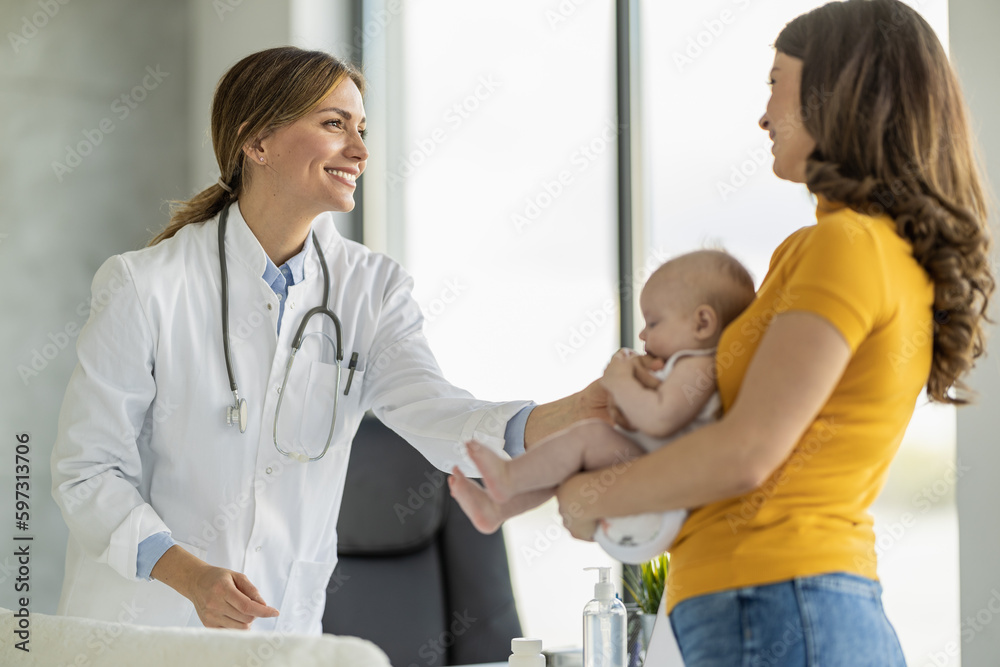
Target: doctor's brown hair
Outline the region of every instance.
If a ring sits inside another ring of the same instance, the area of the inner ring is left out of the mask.
[[[186,201],[175,202],[168,226],[150,242],[151,246],[171,237],[183,226],[208,220],[214,217],[231,201],[236,199],[249,183],[250,170],[244,168],[245,157],[243,146],[307,115],[348,76],[364,95],[366,84],[361,73],[351,65],[322,52],[304,50],[294,47],[278,47],[251,54],[238,62],[222,77],[216,89],[211,110],[211,132],[213,147],[223,180],[232,190],[232,194],[216,183]]]
[[[935,285],[933,356],[927,391],[932,400],[955,404],[968,403],[964,397],[948,395],[951,388],[967,389],[960,379],[985,350],[983,321],[995,283],[989,260],[990,244],[986,199],[980,181],[964,100],[955,74],[935,33],[918,13],[898,0],[852,0],[830,3],[796,18],[783,29],[774,44],[777,51],[803,61],[801,91],[803,126],[817,143],[806,164],[806,185],[810,191],[869,215],[886,213],[895,220],[897,233],[912,244],[913,254]]]

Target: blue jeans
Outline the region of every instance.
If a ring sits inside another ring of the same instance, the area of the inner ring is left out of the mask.
[[[897,637],[884,612],[881,602],[881,585],[877,582],[845,572],[798,578],[774,584],[733,589],[684,600],[672,610],[670,621],[687,667],[905,667],[905,660]]]

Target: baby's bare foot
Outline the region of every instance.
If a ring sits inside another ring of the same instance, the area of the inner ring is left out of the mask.
[[[499,504],[507,502],[515,493],[511,483],[508,462],[503,459],[490,449],[473,440],[466,443],[468,454],[478,468],[489,497]]]
[[[489,496],[483,488],[463,475],[459,469],[455,467],[448,481],[451,495],[455,498],[463,511],[470,519],[474,527],[483,534],[491,534],[497,531],[502,524],[497,505]]]

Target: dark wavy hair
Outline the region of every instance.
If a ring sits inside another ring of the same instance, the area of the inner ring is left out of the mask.
[[[898,234],[912,243],[913,255],[935,284],[933,358],[927,385],[931,400],[954,404],[969,402],[950,389],[968,390],[960,379],[984,352],[986,311],[995,285],[989,258],[991,242],[987,220],[987,206],[959,82],[934,31],[918,13],[898,0],[851,0],[830,3],[796,18],[781,31],[775,43],[776,51],[803,61],[801,88],[803,125],[816,142],[816,149],[807,160],[806,181],[809,191],[868,214],[888,213],[895,221]]]

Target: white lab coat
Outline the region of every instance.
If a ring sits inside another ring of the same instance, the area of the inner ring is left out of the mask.
[[[67,388],[53,453],[53,493],[70,530],[59,613],[151,625],[201,625],[191,602],[160,582],[136,579],[137,544],[154,533],[166,530],[184,548],[211,564],[246,573],[266,602],[280,610],[278,619],[256,619],[253,629],[320,633],[327,582],[337,561],[337,524],[352,439],[368,407],[443,471],[463,461],[456,445],[472,436],[501,448],[506,422],[528,402],[492,403],[480,401],[445,381],[422,333],[422,314],[411,294],[412,280],[393,260],[339,236],[329,213],[313,221],[314,239],[321,244],[331,271],[330,307],[342,320],[345,364],[355,350],[360,357],[349,395],[341,397],[334,441],[324,459],[304,464],[278,454],[272,440],[272,422],[292,339],[304,313],[322,301],[322,271],[313,244],[308,244],[303,281],[289,288],[280,335],[276,334],[278,298],[262,279],[266,255],[235,205],[231,205],[226,240],[230,296],[229,316],[235,377],[250,412],[246,433],[226,424],[225,408],[233,402],[222,347],[218,219],[188,226],[157,246],[109,258],[94,277],[91,318],[78,336],[78,365]],[[322,336],[310,336],[302,346],[281,409],[279,437],[319,452],[328,434],[335,379],[331,355],[322,351]],[[330,319],[314,317],[307,328],[335,335]]]

